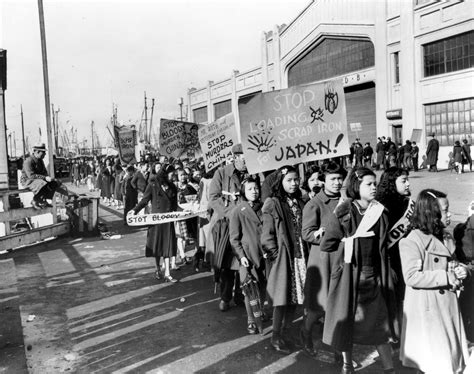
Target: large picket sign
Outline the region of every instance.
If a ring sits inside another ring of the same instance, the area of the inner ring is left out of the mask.
[[[200,152],[200,147],[198,137],[198,124],[174,120],[162,119],[160,121],[160,134],[159,141],[161,154],[176,158],[185,157],[196,157]]]
[[[206,169],[208,171],[223,163],[232,153],[232,146],[238,142],[238,138],[233,114],[229,113],[210,124],[200,126],[198,133]]]
[[[135,155],[136,135],[136,131],[134,126],[114,126],[114,132],[116,145],[118,149],[119,155],[122,162],[127,164],[136,162]]]
[[[288,89],[258,94],[245,103],[239,104],[240,127],[242,143],[248,169],[250,173],[255,173],[275,169],[281,166],[309,161],[320,160],[349,154],[345,100],[342,83],[338,80],[324,83],[292,87]]]

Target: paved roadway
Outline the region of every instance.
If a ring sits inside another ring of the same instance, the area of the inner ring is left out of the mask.
[[[245,308],[235,307],[224,313],[218,310],[218,298],[213,292],[213,278],[210,272],[193,273],[191,266],[183,266],[181,271],[172,274],[181,281],[174,285],[153,279],[153,261],[144,257],[145,230],[124,227],[121,220],[121,212],[101,205],[100,210],[101,221],[107,224],[111,230],[123,234],[119,240],[101,240],[96,237],[76,238],[63,238],[0,255],[0,373],[60,373],[65,372],[90,373],[275,373],[337,373],[341,369],[327,361],[331,359],[324,351],[317,362],[298,352],[283,357],[270,349],[271,326],[267,322],[263,336],[251,336],[246,334]],[[435,174],[424,172],[413,174],[411,180],[414,198],[422,188],[433,187],[448,192],[454,223],[465,220],[468,203],[474,199],[474,173],[458,175],[446,171]],[[380,373],[380,365],[372,348],[359,346],[355,350],[355,358],[361,365],[361,373]],[[296,320],[294,327],[295,332],[301,321]],[[28,317],[35,315],[34,319],[28,322]]]

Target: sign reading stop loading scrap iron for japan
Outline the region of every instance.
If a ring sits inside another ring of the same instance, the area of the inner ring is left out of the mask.
[[[206,170],[209,171],[222,163],[232,155],[232,146],[238,142],[238,140],[234,117],[231,112],[208,125],[201,125],[198,132]]]
[[[136,162],[135,157],[136,131],[134,127],[122,126],[114,126],[114,131],[115,139],[121,161],[128,164]]]
[[[197,157],[200,152],[200,148],[198,138],[198,124],[174,120],[162,119],[160,121],[160,135],[159,142],[161,154],[176,158],[185,157]]]
[[[247,103],[239,104],[240,126],[242,143],[248,170],[252,174],[302,162],[326,159],[350,154],[347,132],[347,124],[344,94],[342,82],[337,81],[293,87],[288,89],[259,94],[250,99]]]

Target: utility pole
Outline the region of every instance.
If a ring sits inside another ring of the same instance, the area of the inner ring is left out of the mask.
[[[94,121],[92,121],[91,124],[91,138],[92,136],[91,142],[92,152],[92,156],[94,156]]]
[[[180,116],[179,120],[182,121],[183,121],[183,99],[181,96],[178,100],[178,104],[180,108]]]
[[[15,159],[16,157],[16,135],[14,130],[13,132],[13,152]]]
[[[145,140],[145,144],[149,142],[148,138],[148,134],[147,128],[148,130],[147,112],[147,101],[146,92],[144,92],[144,115],[145,127],[144,125],[145,131],[145,135],[144,133]]]
[[[58,106],[58,109],[52,114],[55,116],[55,120],[54,137],[55,145],[56,155],[59,155],[59,141],[58,137],[59,129],[59,115],[60,109]]]
[[[44,19],[43,2],[42,0],[38,0],[39,21],[40,25],[41,47],[42,52],[43,74],[44,85],[45,103],[46,124],[47,132],[47,146],[50,152],[48,152],[49,164],[49,174],[51,178],[54,178],[54,161],[53,154],[55,153],[50,150],[53,148],[53,137],[51,125],[51,113],[49,109],[50,107],[49,79],[48,73],[47,54],[46,40]]]
[[[25,140],[24,126],[24,122],[22,106],[21,104],[21,119],[22,135],[23,153],[23,158],[25,157],[27,152],[26,151],[27,148]]]
[[[54,104],[51,104],[52,118],[52,123],[53,139],[56,132],[56,127],[57,125],[55,120],[56,118],[54,107]],[[57,145],[55,141],[54,143],[54,153],[58,152],[57,151]],[[48,150],[51,151],[51,149]]]
[[[152,98],[151,117],[150,115],[150,126],[148,136],[149,141],[151,142],[152,126],[153,119],[154,107],[155,100],[156,99]]]

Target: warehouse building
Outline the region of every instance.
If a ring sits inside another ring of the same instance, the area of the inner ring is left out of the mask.
[[[447,167],[450,152],[455,140],[467,139],[471,145],[474,135],[474,6],[472,0],[433,1],[425,0],[314,0],[288,25],[277,26],[271,31],[262,33],[261,48],[261,66],[245,72],[233,71],[229,79],[217,82],[209,81],[206,87],[188,89],[188,111],[193,122],[208,123],[232,111],[239,127],[238,105],[256,93],[287,88],[291,86],[336,79],[343,80],[350,140],[360,137],[362,141],[369,141],[374,145],[379,136],[389,136],[398,144],[408,139],[417,140],[422,151],[426,145],[428,133],[434,132],[441,145],[439,166]]]

